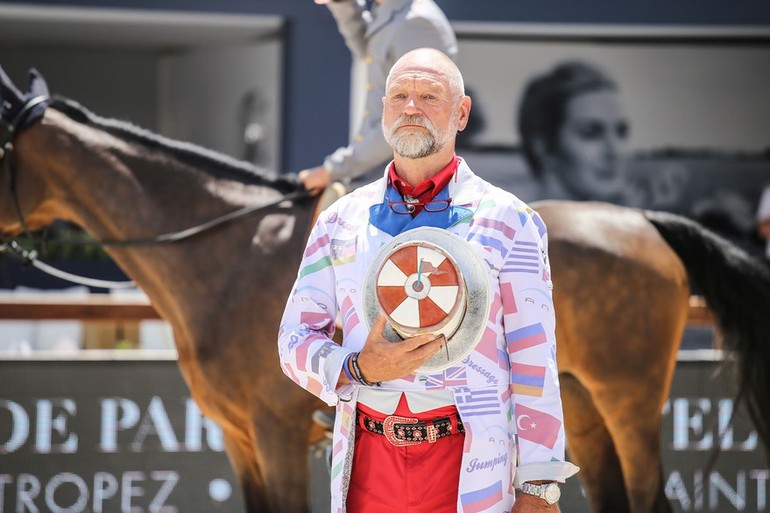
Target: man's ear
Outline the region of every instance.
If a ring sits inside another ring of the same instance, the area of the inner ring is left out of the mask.
[[[469,96],[463,96],[460,102],[459,108],[460,110],[458,120],[458,131],[462,131],[466,128],[469,118],[471,107],[472,101]]]

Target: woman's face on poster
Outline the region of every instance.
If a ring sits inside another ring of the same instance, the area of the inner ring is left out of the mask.
[[[607,89],[580,94],[570,99],[566,105],[564,121],[557,135],[557,139],[546,161],[546,171],[555,173],[569,193],[577,199],[587,199],[611,201],[617,200],[624,187],[624,175],[627,152],[626,144],[629,130],[629,123],[623,111],[617,92]]]

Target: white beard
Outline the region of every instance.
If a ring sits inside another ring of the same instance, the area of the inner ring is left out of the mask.
[[[452,135],[457,132],[457,123],[454,115],[446,132],[442,132],[436,129],[428,119],[418,115],[403,115],[397,119],[388,130],[383,123],[382,130],[386,141],[393,149],[395,153],[405,158],[414,159],[424,158],[440,151],[449,141]],[[424,133],[418,129],[412,129],[398,130],[405,125],[418,125],[424,127],[428,132]]]

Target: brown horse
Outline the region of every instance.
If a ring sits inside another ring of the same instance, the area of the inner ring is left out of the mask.
[[[681,218],[601,204],[551,202],[536,207],[548,225],[557,317],[558,353],[569,447],[595,511],[670,511],[663,490],[659,449],[662,411],[672,377],[679,342],[688,315],[689,277],[706,297],[724,331],[726,345],[735,349],[742,376],[741,390],[763,441],[768,442],[770,348],[762,340],[768,331],[767,306],[770,302],[769,274],[731,246]],[[307,200],[274,206],[204,234],[169,245],[107,248],[114,259],[150,297],[155,307],[173,327],[182,374],[203,412],[222,426],[228,455],[241,485],[249,513],[307,511],[307,450],[312,411],[321,404],[287,379],[279,369],[276,342],[277,326],[297,269],[315,202]],[[38,122],[27,122],[37,109],[23,109],[35,94],[23,96],[0,70],[0,92],[6,104],[2,118],[19,130],[0,132],[0,137],[13,141],[13,151],[3,157],[4,180],[14,184],[0,191],[0,231],[10,236],[42,227],[61,217],[85,227],[97,240],[140,239],[189,227],[248,205],[269,205],[299,187],[289,178],[270,179],[248,166],[188,144],[171,141],[119,121],[101,118],[69,100],[53,100]],[[32,91],[43,91],[39,77],[34,77]]]

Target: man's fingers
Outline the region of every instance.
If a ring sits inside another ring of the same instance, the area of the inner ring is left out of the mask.
[[[377,318],[375,320],[372,329],[374,332],[382,334],[384,330],[387,321],[384,315],[380,314],[379,314]]]
[[[413,369],[420,366],[443,348],[446,343],[446,339],[442,336],[432,338],[427,342],[412,350],[408,354],[408,356],[412,362]]]
[[[404,348],[408,351],[416,350],[423,346],[436,342],[440,345],[445,342],[445,335],[425,334],[409,338],[404,340]]]

